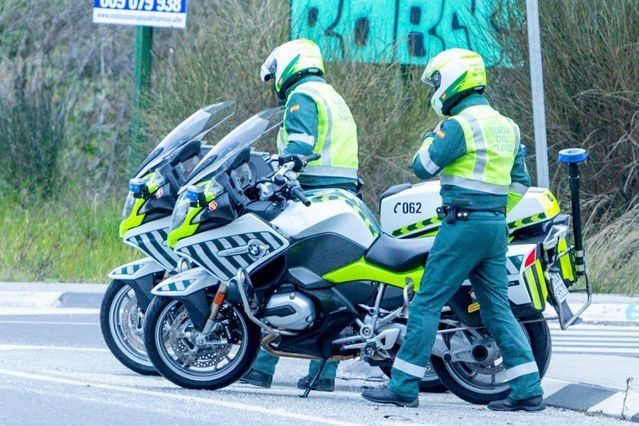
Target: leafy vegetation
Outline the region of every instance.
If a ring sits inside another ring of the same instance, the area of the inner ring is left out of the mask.
[[[72,200],[70,196],[67,202],[54,201],[50,203],[38,203],[32,198],[23,197],[11,203],[0,203],[0,264],[0,276],[3,281],[59,281],[82,282],[104,282],[108,273],[116,266],[134,259],[136,255],[132,249],[124,245],[118,235],[117,227],[121,209],[121,200],[95,198],[91,200],[82,199]]]

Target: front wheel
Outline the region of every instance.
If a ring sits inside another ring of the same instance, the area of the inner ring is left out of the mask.
[[[145,311],[139,308],[134,290],[128,285],[122,282],[114,280],[109,285],[102,300],[100,312],[100,325],[105,342],[112,353],[123,365],[136,372],[143,375],[158,375],[147,355],[145,347],[142,328]]]
[[[164,297],[156,297],[147,310],[144,328],[145,342],[150,360],[158,371],[167,379],[183,388],[215,390],[232,384],[248,371],[256,357],[260,346],[260,328],[250,321],[241,307],[224,302],[220,308],[212,332],[205,336],[195,329],[186,307],[179,301]]]
[[[431,361],[432,367],[443,384],[452,392],[463,400],[476,404],[486,404],[490,402],[506,398],[510,392],[506,377],[506,373],[499,353],[497,353],[496,360],[489,362],[447,361],[442,358],[432,356]],[[552,350],[551,335],[546,321],[520,324],[529,342],[541,376],[544,376],[549,365]],[[453,345],[466,344],[480,339],[490,347],[490,342],[495,343],[489,335],[479,336],[475,333],[458,331],[450,335],[449,343]]]

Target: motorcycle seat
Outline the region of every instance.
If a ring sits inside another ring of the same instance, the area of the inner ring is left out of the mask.
[[[365,254],[365,260],[369,262],[385,268],[392,271],[401,272],[411,270],[424,265],[428,254],[431,248],[433,243],[432,239],[414,238],[416,239],[400,239],[394,238],[387,234],[382,233],[373,243]]]

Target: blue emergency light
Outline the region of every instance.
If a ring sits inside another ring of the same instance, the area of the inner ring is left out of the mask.
[[[567,148],[569,149],[564,149],[559,152],[559,161],[566,164],[575,163],[580,163],[586,161],[588,158],[588,154],[586,150],[581,148]]]
[[[198,205],[202,197],[204,192],[204,188],[192,185],[187,188],[187,192],[186,196],[192,205]]]
[[[129,181],[129,189],[134,195],[135,196],[139,196],[145,192],[146,192],[146,180],[145,180],[141,178],[134,178]]]

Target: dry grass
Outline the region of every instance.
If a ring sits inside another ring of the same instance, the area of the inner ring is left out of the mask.
[[[604,227],[587,241],[590,276],[596,292],[608,292],[612,289],[615,293],[639,295],[639,205]]]

